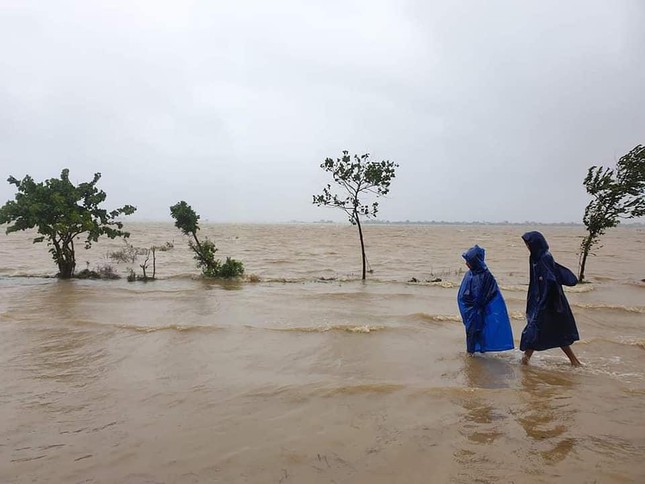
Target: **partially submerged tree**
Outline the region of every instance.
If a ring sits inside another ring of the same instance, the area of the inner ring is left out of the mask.
[[[342,194],[333,193],[331,183],[325,187],[322,194],[313,196],[313,204],[320,206],[326,206],[341,209],[348,215],[350,223],[358,227],[361,248],[362,262],[362,279],[366,280],[366,259],[363,232],[360,217],[370,218],[376,216],[378,212],[378,202],[364,203],[361,198],[367,196],[372,196],[376,198],[386,195],[389,191],[391,182],[395,175],[395,170],[399,165],[391,161],[369,162],[369,154],[357,155],[350,156],[348,151],[343,151],[343,157],[335,159],[328,158],[319,166],[325,171],[331,173],[334,181],[338,186]]]
[[[615,169],[595,165],[590,167],[583,183],[588,193],[593,197],[587,206],[584,213],[583,222],[587,230],[587,235],[582,239],[579,265],[579,280],[584,281],[587,258],[593,248],[608,228],[614,227],[620,223],[620,219],[627,219],[639,217],[645,215],[645,146],[639,145],[619,159]]]
[[[103,235],[113,239],[117,237],[128,237],[129,233],[121,230],[124,224],[116,219],[121,215],[130,215],[137,209],[129,204],[111,211],[100,208],[100,204],[106,200],[106,193],[95,187],[102,174],[96,173],[92,181],[81,183],[76,186],[69,180],[69,169],[63,169],[60,178],[52,178],[38,184],[28,175],[22,181],[10,176],[7,181],[19,189],[14,201],[9,201],[0,208],[0,224],[10,224],[5,231],[8,233],[35,228],[40,235],[32,240],[35,243],[47,240],[50,252],[59,269],[58,278],[69,278],[73,276],[76,265],[75,240],[81,236],[85,238],[84,242],[86,250]]]
[[[195,259],[204,276],[215,278],[231,278],[243,275],[244,271],[243,262],[227,257],[223,265],[220,260],[215,258],[215,254],[217,250],[214,243],[206,237],[201,242],[197,236],[197,232],[200,228],[198,222],[200,216],[185,201],[181,201],[170,207],[171,216],[175,221],[175,226],[188,236],[193,238],[189,240],[189,246],[193,250]]]

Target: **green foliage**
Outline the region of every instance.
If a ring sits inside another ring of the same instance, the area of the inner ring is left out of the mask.
[[[215,259],[215,254],[218,250],[213,242],[207,238],[201,242],[195,237],[196,243],[189,239],[189,246],[193,251],[195,253],[194,258],[197,262],[197,266],[201,269],[203,274],[207,277],[218,277],[220,266],[219,260]]]
[[[199,230],[198,221],[200,217],[185,201],[181,201],[170,207],[171,215],[174,220],[175,218],[175,226],[181,230],[186,236],[194,235]]]
[[[102,174],[96,173],[92,181],[74,185],[69,179],[69,169],[63,169],[60,178],[53,178],[37,184],[28,174],[22,181],[10,176],[7,181],[19,189],[13,200],[0,207],[0,224],[9,224],[5,232],[9,233],[35,228],[40,235],[32,241],[36,243],[47,240],[50,252],[59,269],[58,277],[65,278],[73,277],[76,264],[74,241],[83,234],[85,238],[84,243],[86,250],[103,235],[113,238],[118,237],[128,237],[129,233],[121,230],[123,225],[116,217],[133,214],[136,208],[128,204],[111,212],[99,207],[106,200],[106,193],[95,187]]]
[[[369,160],[370,154],[354,155],[352,159],[347,151],[343,151],[343,157],[335,159],[328,158],[319,166],[325,171],[331,173],[334,181],[341,189],[342,195],[334,193],[330,184],[323,188],[323,194],[313,196],[313,204],[320,206],[328,206],[341,209],[347,213],[350,222],[354,225],[360,222],[359,216],[362,215],[368,218],[377,216],[378,210],[378,202],[366,203],[361,203],[361,196],[371,195],[378,197],[388,195],[392,179],[395,177],[395,170],[399,165],[389,161],[374,162]]]
[[[350,223],[358,226],[362,257],[362,279],[366,279],[366,260],[362,228],[360,220],[361,215],[367,218],[376,217],[379,205],[376,199],[370,203],[364,203],[360,198],[371,196],[375,198],[389,194],[391,183],[395,176],[395,170],[399,165],[390,161],[373,162],[369,160],[369,154],[357,155],[350,156],[348,151],[343,151],[343,157],[335,159],[328,158],[319,166],[325,171],[331,174],[341,193],[336,193],[330,184],[323,188],[322,194],[313,196],[313,203],[318,206],[327,206],[343,210],[348,216]]]
[[[587,258],[592,251],[593,247],[599,243],[599,238],[604,235],[607,229],[617,226],[621,219],[627,219],[645,216],[645,146],[638,145],[628,153],[621,157],[614,169],[594,165],[589,168],[583,183],[592,199],[587,206],[583,218],[583,222],[587,230],[587,235],[582,239],[579,266],[579,280],[583,281]]]
[[[221,265],[219,273],[219,277],[226,278],[231,278],[241,276],[244,274],[244,270],[243,263],[239,261],[227,257],[225,262]]]
[[[231,278],[244,275],[244,270],[243,263],[228,257],[223,265],[220,260],[215,258],[215,254],[218,250],[213,242],[207,238],[202,241],[200,241],[196,234],[199,229],[198,221],[200,217],[185,201],[181,201],[170,207],[171,216],[175,219],[175,226],[181,230],[186,236],[192,236],[192,240],[189,240],[189,246],[194,253],[194,258],[197,262],[197,266],[202,270],[202,274],[206,277],[213,278]]]

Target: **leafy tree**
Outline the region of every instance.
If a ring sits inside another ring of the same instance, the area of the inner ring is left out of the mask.
[[[621,219],[629,219],[645,215],[645,146],[639,145],[619,159],[615,169],[595,165],[589,168],[583,183],[588,193],[593,197],[587,206],[584,213],[583,222],[587,230],[587,235],[582,239],[579,266],[579,280],[584,280],[585,269],[588,256],[606,230],[619,224]]]
[[[391,182],[395,175],[395,170],[399,165],[391,161],[369,162],[369,154],[357,155],[350,156],[348,151],[343,151],[343,157],[335,159],[328,158],[319,166],[325,171],[331,173],[334,181],[340,189],[341,195],[333,192],[330,183],[325,187],[322,194],[313,196],[313,203],[318,206],[327,206],[341,209],[348,215],[350,223],[358,226],[362,258],[362,279],[366,280],[366,260],[364,240],[360,217],[376,217],[378,210],[378,202],[374,200],[371,204],[360,201],[362,197],[371,195],[377,198],[388,194]]]
[[[202,241],[197,238],[197,231],[200,229],[198,223],[200,216],[185,201],[181,201],[170,207],[171,216],[175,221],[175,226],[181,230],[184,234],[192,238],[189,242],[189,246],[195,254],[194,258],[197,262],[198,267],[202,269],[202,274],[207,277],[218,278],[230,278],[243,275],[244,271],[243,263],[228,257],[223,265],[220,260],[215,259],[215,254],[218,250],[213,242],[206,238]]]
[[[0,208],[0,224],[12,224],[7,227],[6,233],[36,228],[40,236],[33,239],[34,243],[47,240],[50,252],[59,269],[58,278],[69,278],[73,276],[76,265],[74,241],[81,235],[85,235],[85,248],[89,249],[93,242],[97,242],[100,236],[106,235],[110,238],[121,237],[127,238],[130,234],[122,230],[123,224],[115,219],[121,215],[129,215],[135,212],[135,207],[128,205],[108,212],[98,206],[107,199],[105,192],[95,187],[102,174],[96,173],[92,181],[81,183],[77,186],[69,181],[69,169],[63,169],[60,178],[52,178],[38,184],[28,175],[22,181],[10,176],[7,181],[19,189],[14,201],[9,201]]]

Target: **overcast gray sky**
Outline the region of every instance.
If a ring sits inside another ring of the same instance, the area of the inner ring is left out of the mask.
[[[138,206],[137,219],[170,220],[168,206],[184,198],[205,220],[250,222],[329,219],[345,221],[343,213],[313,206],[310,199],[329,181],[319,165],[327,157],[339,157],[343,149],[400,163],[389,197],[381,202],[380,218],[392,220],[580,221],[587,198],[581,183],[590,164],[613,165],[620,156],[645,139],[645,2],[638,0],[525,1],[323,0],[300,1],[0,0],[0,177],[31,175],[38,180],[56,176],[67,166],[74,181],[87,181],[97,170],[103,175],[100,185],[108,194],[107,209],[128,203]],[[0,204],[14,196],[14,187],[1,181]]]

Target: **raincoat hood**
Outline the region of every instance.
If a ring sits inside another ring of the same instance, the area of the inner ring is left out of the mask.
[[[476,273],[487,270],[487,267],[484,261],[485,257],[485,250],[477,245],[475,245],[462,254],[462,256],[466,261],[469,265],[471,270]]]
[[[545,253],[550,249],[547,242],[543,235],[539,232],[535,231],[531,231],[524,234],[522,238],[528,246],[531,255],[534,259],[538,259]]]

